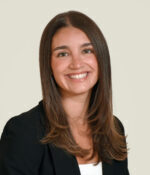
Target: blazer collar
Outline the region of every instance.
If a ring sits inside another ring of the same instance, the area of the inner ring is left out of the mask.
[[[63,175],[61,174],[70,175],[81,175],[80,172],[78,164],[76,159],[75,156],[73,156],[61,149],[51,144],[48,144],[48,146],[49,146],[52,157],[53,163],[54,163],[54,167],[56,175]],[[103,162],[102,163],[102,174],[105,175],[111,175],[115,174],[113,172],[113,165]]]

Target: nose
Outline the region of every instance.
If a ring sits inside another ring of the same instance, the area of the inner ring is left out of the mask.
[[[82,67],[83,65],[83,61],[80,54],[72,54],[71,61],[69,67],[72,69],[78,69]]]

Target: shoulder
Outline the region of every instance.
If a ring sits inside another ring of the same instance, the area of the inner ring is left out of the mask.
[[[41,145],[40,140],[43,135],[43,125],[45,121],[45,120],[42,119],[45,118],[43,106],[41,102],[36,106],[28,111],[25,112],[17,116],[11,118],[6,124],[3,131],[2,136],[0,140],[0,174],[13,174],[18,175],[16,174],[33,175],[42,174],[54,174],[53,169],[53,161],[51,157],[52,156],[51,151],[52,149],[54,153],[53,154],[55,158],[54,152],[58,154],[56,150],[55,152],[51,145],[47,144],[42,144]]]
[[[124,173],[125,174],[129,175],[128,164],[128,157],[124,160],[113,160],[113,165],[115,168],[115,173],[118,174],[122,174],[122,170]],[[115,127],[120,134],[124,136],[126,146],[127,148],[127,144],[126,139],[124,126],[122,122],[118,117],[114,116],[113,120],[114,118],[114,121]]]
[[[40,118],[38,117],[40,117],[39,113],[40,115],[40,110],[39,106],[40,102],[39,104],[33,107],[27,111],[24,112],[9,119],[7,123],[5,124],[8,125],[11,123],[15,122],[16,124],[20,123],[24,123],[25,124],[30,122],[34,122],[35,120],[39,120]]]
[[[121,135],[125,135],[125,131],[124,126],[122,122],[117,116],[113,115],[113,118],[114,124],[117,130]]]
[[[38,105],[25,112],[22,113],[9,119],[6,124],[3,131],[2,136],[2,138],[5,131],[5,134],[12,132],[11,133],[15,132],[18,134],[16,135],[21,135],[25,137],[26,136],[31,137],[34,132],[36,132],[37,127],[41,125],[42,125],[42,121],[44,116],[42,111],[41,102]]]
[[[34,162],[34,163],[38,161],[42,155],[43,151],[43,146],[40,142],[42,135],[41,114],[41,110],[39,105],[38,105],[33,108],[17,116],[11,118],[6,124],[3,131],[0,142],[0,155],[1,153],[0,163],[2,160],[2,162],[6,159],[12,161],[17,162],[22,160],[23,162],[29,164],[26,162],[30,161]]]
[[[6,124],[3,131],[0,141],[0,174],[6,174],[6,171],[10,173],[18,174],[19,171],[22,174],[37,174],[44,152],[45,145],[41,144],[40,140],[43,134],[42,125],[42,118],[44,117],[41,104],[40,102],[38,105],[28,111],[25,112],[17,116],[11,118]]]

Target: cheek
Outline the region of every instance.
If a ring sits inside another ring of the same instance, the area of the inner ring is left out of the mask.
[[[60,63],[58,60],[52,58],[51,65],[51,66],[53,73],[58,72],[58,70],[61,68],[59,68],[61,64]]]
[[[59,76],[60,74],[64,75],[63,74],[67,66],[63,60],[52,60],[51,65],[52,71],[54,75],[55,76]]]
[[[88,64],[96,71],[98,72],[98,63],[96,58],[94,57],[88,60]]]

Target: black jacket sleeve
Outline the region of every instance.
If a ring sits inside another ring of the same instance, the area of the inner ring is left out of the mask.
[[[28,116],[24,117],[23,114],[19,117],[14,117],[9,120],[5,126],[1,137],[0,144],[0,175],[37,175],[38,173],[38,169],[40,165],[42,155],[43,151],[42,146],[38,143],[38,139],[36,139],[36,134],[37,136],[36,129],[36,123],[32,123],[32,120],[30,123],[26,122],[26,118],[29,118],[27,117]]]

